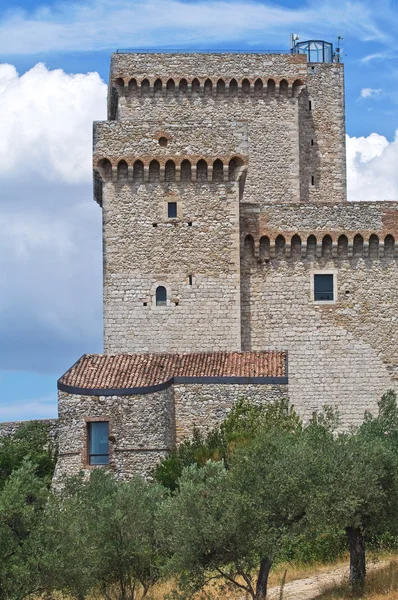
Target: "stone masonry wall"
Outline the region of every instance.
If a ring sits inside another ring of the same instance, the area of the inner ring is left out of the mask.
[[[109,434],[115,438],[114,443],[110,443],[110,467],[121,480],[130,477],[135,473],[146,475],[167,453],[174,445],[174,413],[172,395],[172,388],[163,391],[146,395],[124,396],[85,396],[59,392],[59,455],[54,480],[55,485],[61,484],[63,477],[76,474],[81,470],[88,472],[95,467],[90,467],[87,463],[87,420],[109,420]]]
[[[291,96],[300,89],[293,90],[293,82],[304,83],[307,75],[305,57],[296,55],[155,55],[117,54],[112,57],[110,87],[123,76],[125,87],[118,86],[119,101],[118,120],[123,121],[127,120],[144,121],[150,120],[183,123],[189,121],[244,121],[248,122],[250,154],[250,163],[244,195],[254,202],[274,202],[299,200],[299,131],[298,98]],[[138,85],[136,94],[128,83],[133,77],[140,83],[146,77],[150,83],[149,95],[142,95]],[[176,92],[168,93],[166,89],[167,82],[172,76],[175,80]],[[182,77],[189,81],[186,93],[179,93],[179,83]],[[238,85],[236,96],[229,90],[231,78],[236,78]],[[153,86],[160,77],[163,81],[163,92],[157,94]],[[198,94],[192,91],[192,79],[197,77],[200,87]],[[217,80],[224,77],[225,92],[217,91]],[[261,93],[255,90],[255,82],[261,76],[263,87]],[[268,78],[274,78],[275,90],[267,92]],[[247,94],[241,86],[244,77],[249,82],[250,88]],[[280,81],[286,80],[287,90],[280,93]],[[212,91],[208,91],[204,84],[211,77]]]
[[[345,202],[346,196],[345,120],[344,89],[344,67],[342,63],[326,64],[308,65],[307,86],[299,98],[300,193],[301,202]]]
[[[87,422],[91,420],[109,420],[109,435],[114,437],[114,442],[110,442],[109,468],[121,479],[127,479],[136,473],[147,476],[161,459],[180,442],[192,435],[194,427],[204,432],[219,425],[238,398],[246,398],[256,403],[271,402],[283,398],[288,398],[288,386],[267,384],[259,385],[206,384],[183,385],[179,384],[160,392],[142,395],[120,396],[86,396],[59,392],[59,456],[54,477],[54,486],[61,486],[63,477],[74,475],[81,471],[88,473],[93,469],[102,467],[88,466],[87,441]]]
[[[47,426],[49,431],[49,435],[52,439],[57,440],[58,434],[59,421],[55,418],[56,419],[46,419],[30,420],[22,421],[6,422],[0,423],[0,437],[7,437],[12,436],[18,431],[20,427],[24,426],[30,423],[40,423]]]
[[[167,352],[233,350],[240,350],[240,302],[238,185],[204,183],[170,184],[151,184],[115,183],[109,182],[104,185],[103,204],[104,299],[104,352]],[[156,306],[156,289],[159,285],[167,289],[167,306]],[[178,202],[178,219],[167,219],[167,201]]]
[[[174,398],[176,426],[176,443],[178,444],[192,435],[194,428],[204,433],[220,425],[227,415],[232,406],[240,399],[245,399],[255,404],[270,403],[280,399],[289,399],[288,385],[258,384],[235,385],[231,384],[199,384],[189,385],[175,384],[174,389]]]
[[[260,214],[248,209],[241,227],[251,235],[243,246],[242,273],[242,330],[244,350],[284,349],[289,353],[289,392],[292,403],[299,407],[302,416],[307,419],[325,403],[338,407],[344,424],[358,423],[366,410],[376,411],[380,396],[390,388],[398,389],[398,322],[397,317],[398,277],[398,258],[397,245],[393,246],[394,237],[398,239],[398,203],[378,202],[316,207],[268,207]],[[315,303],[312,294],[312,281],[315,272],[334,274],[336,281],[337,296],[334,303]]]

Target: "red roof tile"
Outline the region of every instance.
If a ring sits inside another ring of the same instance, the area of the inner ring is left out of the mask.
[[[58,381],[59,389],[79,388],[80,392],[95,390],[132,390],[157,386],[168,383],[172,383],[173,378],[187,379],[194,378],[266,378],[286,378],[286,352],[268,352],[224,352],[173,354],[160,353],[156,354],[121,354],[109,355],[101,354],[84,355]]]

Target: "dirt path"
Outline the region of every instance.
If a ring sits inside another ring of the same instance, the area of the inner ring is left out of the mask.
[[[326,572],[320,573],[308,578],[295,580],[286,584],[284,588],[283,600],[314,600],[319,596],[323,589],[334,584],[339,584],[349,575],[348,566],[339,568]],[[269,600],[279,600],[280,587],[270,587],[268,595]],[[367,571],[370,572],[373,570],[382,568],[389,564],[389,561],[381,561],[374,564],[367,565]]]

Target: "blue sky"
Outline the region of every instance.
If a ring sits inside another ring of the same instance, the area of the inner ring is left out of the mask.
[[[395,137],[398,126],[398,74],[395,32],[398,24],[398,1],[391,1],[294,1],[264,2],[249,0],[88,0],[61,2],[1,0],[0,9],[0,218],[2,233],[0,237],[0,420],[56,416],[56,379],[84,352],[100,352],[102,343],[101,302],[101,212],[91,199],[91,121],[104,118],[110,52],[118,48],[158,48],[268,50],[288,51],[289,33],[298,33],[302,40],[313,38],[336,42],[338,34],[344,37],[343,52],[345,64],[349,199],[398,199],[398,143]]]

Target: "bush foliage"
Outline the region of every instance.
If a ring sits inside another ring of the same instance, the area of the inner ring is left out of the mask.
[[[338,415],[328,408],[305,426],[285,400],[266,406],[253,405],[243,399],[236,404],[222,424],[207,434],[197,432],[158,466],[150,480],[146,481],[137,476],[122,482],[103,469],[95,469],[88,478],[82,474],[65,482],[62,491],[52,492],[50,485],[57,452],[46,428],[34,423],[22,428],[13,437],[0,439],[0,600],[22,600],[29,596],[61,593],[78,600],[93,597],[109,600],[137,600],[150,597],[154,586],[163,579],[172,579],[177,583],[170,597],[187,599],[204,590],[210,598],[209,583],[217,598],[229,588],[243,591],[254,600],[266,599],[269,570],[280,561],[315,562],[333,560],[348,550],[350,555],[350,583],[356,594],[363,594],[366,571],[366,547],[392,547],[398,537],[398,414],[396,394],[389,392],[381,399],[377,416],[366,414],[361,427],[344,432],[339,431]]]

